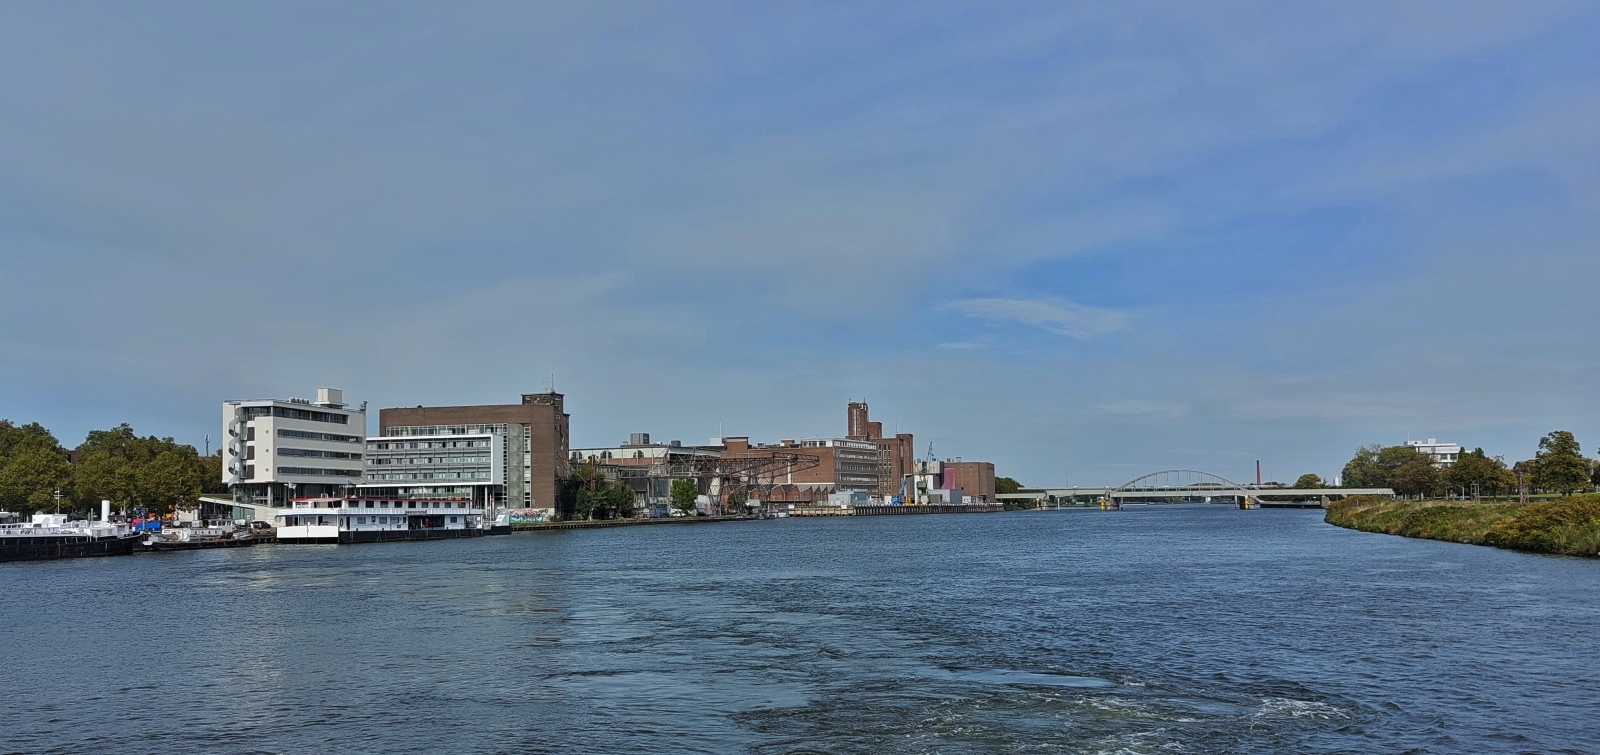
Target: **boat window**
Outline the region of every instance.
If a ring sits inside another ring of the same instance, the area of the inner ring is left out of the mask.
[[[453,516],[450,517],[450,522],[453,523],[457,523],[459,517]]]
[[[370,500],[368,500],[365,507],[370,509],[374,507],[374,502]]]

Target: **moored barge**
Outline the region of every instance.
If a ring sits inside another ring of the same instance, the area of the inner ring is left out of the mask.
[[[109,502],[103,502],[101,521],[70,521],[65,514],[33,514],[28,522],[0,524],[0,562],[124,555],[132,553],[140,537],[127,524],[109,522]]]
[[[461,538],[510,533],[509,524],[501,526],[487,518],[485,509],[471,500],[452,498],[416,499],[381,497],[348,496],[293,499],[292,507],[274,513],[278,542],[285,544],[341,544]]]

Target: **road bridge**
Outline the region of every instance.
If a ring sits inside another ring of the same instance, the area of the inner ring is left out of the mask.
[[[1330,488],[1298,489],[1236,483],[1213,474],[1194,470],[1165,470],[1145,475],[1115,487],[1072,487],[1023,489],[1017,493],[997,495],[1001,501],[1029,501],[1045,507],[1068,505],[1097,505],[1107,509],[1119,509],[1124,505],[1142,503],[1198,502],[1231,504],[1244,508],[1283,506],[1321,506],[1327,499],[1356,495],[1394,496],[1391,488]]]

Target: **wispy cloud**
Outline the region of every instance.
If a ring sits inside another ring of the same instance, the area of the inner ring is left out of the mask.
[[[1021,323],[1037,327],[1053,333],[1082,340],[1095,336],[1124,329],[1128,326],[1128,318],[1125,312],[1093,307],[1058,298],[1036,299],[977,298],[949,302],[946,307],[992,324]]]

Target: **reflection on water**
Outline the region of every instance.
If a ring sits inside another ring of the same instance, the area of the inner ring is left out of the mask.
[[[1590,752],[1599,748],[1590,716],[1600,707],[1600,563],[1356,533],[1321,525],[1320,512],[1248,511],[1198,506],[1139,510],[778,521],[730,525],[543,533],[477,540],[340,547],[272,547],[0,566],[0,636],[6,704],[0,707],[0,752],[546,752],[965,753]]]

